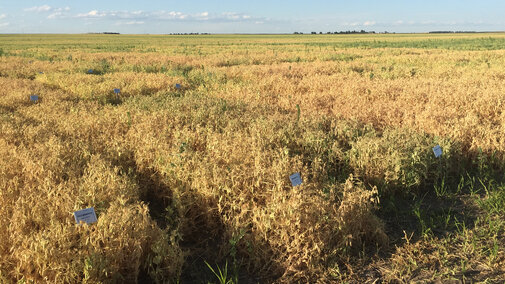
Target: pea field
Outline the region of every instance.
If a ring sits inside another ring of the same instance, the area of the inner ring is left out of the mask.
[[[463,34],[259,35],[113,35],[98,34],[54,35],[0,35],[0,283],[420,283],[505,283],[505,33]],[[81,221],[76,212],[89,207],[97,217]]]

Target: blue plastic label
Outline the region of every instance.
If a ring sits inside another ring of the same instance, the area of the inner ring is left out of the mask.
[[[93,223],[97,221],[97,219],[94,208],[92,207],[89,208],[77,211],[74,212],[74,216],[77,224],[80,224],[80,221],[82,221],[88,224],[89,224]]]
[[[436,145],[438,146],[433,147],[433,151],[436,158],[437,156],[437,158],[441,156],[442,154],[442,147],[441,149],[440,145]]]
[[[289,177],[293,187],[297,186],[302,184],[302,181],[300,173],[297,173],[293,174]]]

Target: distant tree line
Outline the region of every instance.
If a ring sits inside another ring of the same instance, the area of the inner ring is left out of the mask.
[[[121,33],[117,32],[95,32],[97,33],[93,32],[89,32],[88,34],[101,34],[114,35],[118,35]]]
[[[210,35],[210,33],[170,33],[167,35]]]
[[[333,32],[329,31],[325,33],[321,32],[318,32],[320,33],[314,31],[309,34],[373,34],[377,33],[374,31],[370,31],[360,30],[361,31],[353,30],[354,31],[349,30],[347,31],[337,31]],[[302,32],[294,32],[294,34],[305,34]],[[384,33],[388,33],[387,31]]]
[[[210,35],[210,33],[170,33],[166,35]],[[118,35],[121,33],[117,32],[101,32],[95,33],[91,32],[87,34],[99,34],[114,35]]]

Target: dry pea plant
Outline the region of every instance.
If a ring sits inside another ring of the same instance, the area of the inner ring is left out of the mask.
[[[0,283],[398,283],[452,281],[495,283],[505,281],[505,179],[504,171],[505,149],[505,34],[422,35],[250,35],[148,36],[104,35],[0,35]],[[93,206],[98,221],[76,224],[73,212]],[[289,176],[300,172],[302,185],[292,186]],[[441,146],[443,155],[436,157],[432,147]]]

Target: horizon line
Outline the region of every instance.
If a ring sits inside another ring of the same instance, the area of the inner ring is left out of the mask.
[[[382,31],[380,32],[373,31],[359,32],[351,31],[329,32],[295,32],[267,33],[269,32],[255,33],[240,32],[232,33],[220,32],[216,33],[204,32],[181,32],[159,33],[131,33],[109,32],[86,32],[66,33],[50,32],[46,33],[42,32],[24,32],[2,33],[0,35],[31,35],[35,34],[44,35],[84,35],[88,34],[101,35],[297,35],[301,36],[306,35],[314,36],[319,35],[362,35],[385,34],[468,34],[505,33],[505,30],[495,31],[447,31],[441,30],[439,31],[407,32]]]

